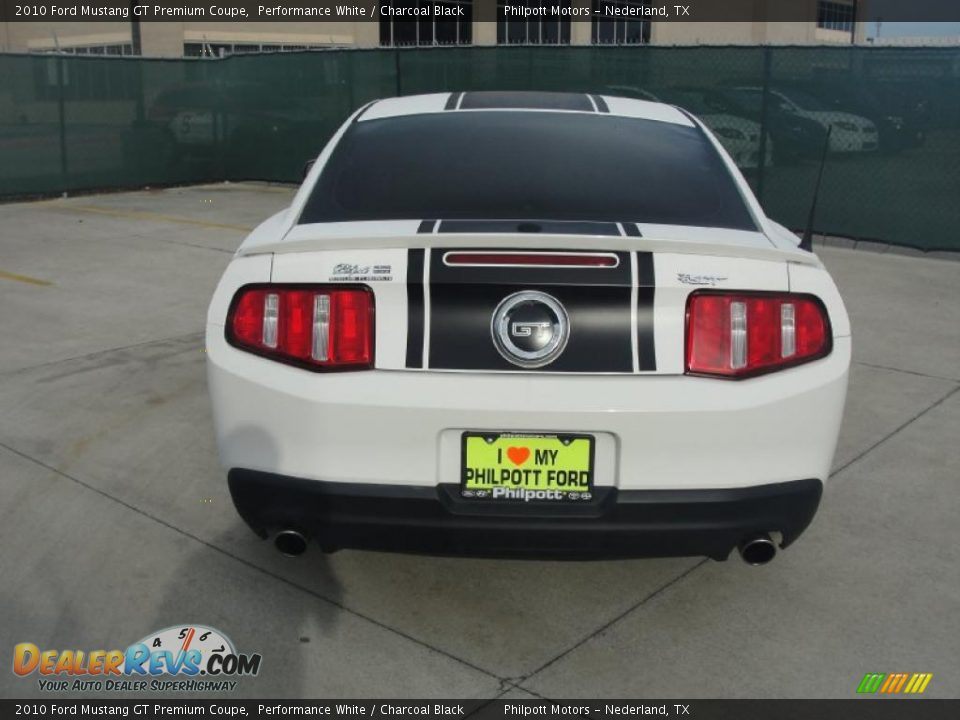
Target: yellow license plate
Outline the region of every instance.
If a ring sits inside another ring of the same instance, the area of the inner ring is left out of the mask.
[[[466,498],[531,501],[590,501],[593,496],[594,437],[588,435],[493,433],[467,432],[462,434],[461,495]]]

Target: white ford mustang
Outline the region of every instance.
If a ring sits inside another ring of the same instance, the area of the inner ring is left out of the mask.
[[[218,445],[236,507],[248,525],[287,554],[300,554],[312,537],[323,549],[364,548],[445,554],[616,557],[702,555],[724,560],[735,547],[748,562],[760,564],[794,541],[813,519],[831,466],[844,404],[851,349],[849,320],[835,285],[815,255],[799,247],[796,236],[767,218],[731,159],[707,128],[680,109],[659,103],[584,94],[469,92],[402,97],[370,103],[347,120],[318,157],[290,207],[263,222],[243,243],[216,288],[207,319],[208,370]]]

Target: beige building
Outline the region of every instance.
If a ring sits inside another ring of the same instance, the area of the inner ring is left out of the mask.
[[[428,0],[432,4],[439,3],[462,8],[466,19],[430,22],[414,22],[397,20],[318,22],[213,22],[207,21],[147,22],[0,22],[0,52],[22,53],[60,51],[83,54],[140,55],[151,57],[222,56],[237,53],[339,47],[369,48],[414,45],[591,44],[722,45],[849,43],[864,41],[863,8],[867,0],[789,0],[810,20],[783,22],[765,20],[724,22],[681,22],[595,17],[591,20],[549,19],[519,19],[504,12],[502,0],[486,0]],[[738,17],[764,17],[775,0],[724,0],[731,16],[739,5]],[[642,5],[644,0],[558,0],[574,9],[604,11],[607,6]],[[415,4],[418,0],[392,0],[397,6]],[[498,17],[496,21],[478,18]],[[511,0],[522,5],[525,0]]]

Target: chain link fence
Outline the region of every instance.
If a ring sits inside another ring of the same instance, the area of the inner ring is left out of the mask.
[[[816,231],[919,248],[960,250],[960,48],[894,47],[480,47],[325,51],[237,56],[220,60],[115,58],[54,55],[1,55],[0,64],[0,196],[17,197],[87,190],[227,180],[299,181],[305,160],[315,156],[350,111],[375,98],[415,93],[497,89],[577,91],[659,100],[684,107],[709,126],[741,167],[770,216],[795,230],[804,226],[820,161],[826,148],[826,163],[817,212]]]

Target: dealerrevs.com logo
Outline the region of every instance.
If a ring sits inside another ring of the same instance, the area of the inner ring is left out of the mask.
[[[230,639],[218,630],[201,625],[192,624],[170,627],[151,634],[121,650],[41,650],[35,643],[23,642],[14,647],[13,672],[23,678],[36,676],[40,690],[53,692],[72,691],[165,691],[170,692],[231,691],[236,689],[239,677],[258,675],[262,655],[238,653]]]

